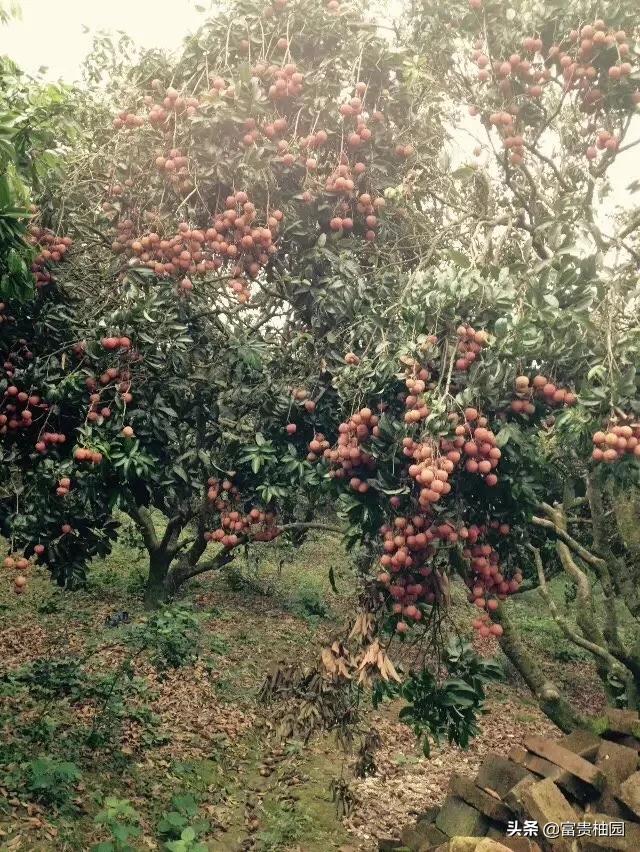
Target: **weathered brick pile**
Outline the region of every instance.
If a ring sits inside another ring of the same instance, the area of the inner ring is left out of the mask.
[[[610,710],[598,726],[599,736],[589,731],[577,731],[555,740],[533,735],[524,740],[524,747],[513,748],[507,755],[489,753],[485,758],[474,781],[456,772],[452,775],[449,794],[442,806],[430,809],[402,831],[400,840],[381,840],[378,847],[383,852],[406,850],[410,852],[541,852],[601,852],[605,850],[640,851],[640,720],[637,711]],[[578,828],[574,837],[560,835],[550,840],[543,836],[542,826],[553,823],[558,826],[575,823]],[[536,822],[540,828],[537,836],[506,836],[508,825],[517,821],[522,829],[526,820]],[[605,836],[595,836],[594,824],[608,823]]]

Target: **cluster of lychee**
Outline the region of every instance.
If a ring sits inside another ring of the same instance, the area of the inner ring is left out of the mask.
[[[38,415],[48,411],[49,405],[33,392],[29,393],[12,384],[7,387],[3,393],[2,400],[2,408],[0,412],[0,435],[11,433],[17,434],[31,428]],[[48,436],[48,443],[57,443],[57,435],[55,440],[45,432]],[[6,373],[9,377],[9,369]]]
[[[8,379],[11,379],[14,375],[17,367],[24,361],[32,361],[34,357],[34,353],[30,350],[26,339],[20,337],[13,351],[4,353],[6,360],[3,364],[3,369]],[[14,322],[15,318],[11,314],[0,313],[0,325],[3,322],[9,323]],[[0,303],[5,308],[4,303]]]
[[[97,378],[90,373],[85,380],[85,386],[90,395],[86,418],[88,423],[100,425],[114,414],[108,402],[108,397],[126,406],[132,403],[134,398],[131,392],[132,382],[131,366],[136,362],[142,360],[142,355],[132,348],[131,338],[124,336],[113,336],[102,337],[99,344],[106,352],[117,353],[120,359],[120,365],[106,368]],[[99,464],[103,458],[100,453],[89,449],[79,448],[76,451],[76,458],[81,461],[88,461],[94,464]],[[131,434],[122,433],[124,437],[133,437],[132,427],[125,427]],[[87,344],[81,344],[83,352]]]
[[[370,193],[361,193],[357,200],[356,209],[363,217],[363,229],[365,239],[370,242],[374,241],[376,236],[376,229],[379,224],[379,219],[375,214],[385,206],[385,202],[383,198],[372,199]],[[334,215],[329,222],[329,229],[335,232],[350,232],[355,228],[350,204],[346,202],[339,202],[336,213],[341,215]],[[344,174],[348,174],[348,166],[339,166],[337,171],[344,170]],[[333,186],[328,183],[327,190],[333,192]],[[338,176],[337,180],[342,179]]]
[[[558,386],[552,382],[544,375],[536,374],[531,381],[526,375],[519,375],[515,380],[515,388],[518,398],[512,401],[510,407],[514,413],[525,414],[534,414],[536,409],[532,399],[536,396],[542,399],[547,406],[561,406],[570,407],[576,404],[578,398],[576,394],[569,389]]]
[[[145,122],[143,118],[127,110],[122,110],[113,120],[112,125],[114,130],[120,130],[124,128],[129,129],[137,128],[143,126]]]
[[[498,482],[498,477],[493,471],[497,468],[501,455],[495,435],[488,427],[488,422],[486,417],[480,415],[477,409],[472,407],[467,407],[464,411],[464,423],[457,423],[454,429],[455,437],[451,440],[445,438],[441,439],[440,450],[447,453],[447,457],[452,463],[457,464],[464,458],[464,468],[469,473],[477,473],[483,478],[486,485],[490,487],[496,486]]]
[[[291,393],[293,400],[303,407],[307,413],[313,413],[316,408],[316,404],[314,400],[310,398],[309,391],[304,388],[297,387],[299,388],[292,388]]]
[[[23,594],[26,589],[28,580],[24,573],[30,568],[32,563],[23,555],[14,554],[9,555],[4,559],[3,564],[7,570],[21,572],[13,577],[13,591],[18,595]],[[44,552],[44,546],[36,546],[36,552]],[[42,551],[37,550],[38,547],[42,547]]]
[[[42,455],[46,454],[50,447],[60,445],[66,443],[66,435],[62,433],[50,432],[44,432],[39,436],[39,440],[35,444],[35,450]]]
[[[214,530],[205,532],[205,540],[221,543],[229,551],[245,540],[268,542],[280,535],[275,512],[254,507],[247,512],[243,511],[240,491],[230,478],[221,480],[211,476],[207,483],[207,499],[220,514],[220,526]]]
[[[449,523],[431,527],[422,515],[410,517],[400,516],[395,518],[392,523],[383,525],[379,530],[383,552],[380,558],[381,571],[376,578],[388,594],[387,602],[393,614],[398,617],[395,627],[397,633],[407,633],[411,621],[418,622],[424,617],[419,604],[431,605],[442,598],[443,587],[441,574],[427,563],[434,555],[437,549],[431,543],[439,541],[447,541],[454,528]]]
[[[146,118],[152,126],[163,128],[168,126],[172,117],[174,121],[178,116],[185,117],[192,117],[196,115],[200,107],[198,98],[185,96],[170,86],[165,91],[161,103],[157,103],[151,95],[144,95],[144,105],[150,108]],[[137,129],[145,124],[145,118],[128,110],[123,110],[113,119],[113,126],[114,130],[131,129]],[[150,85],[158,98],[162,95],[163,85],[161,80],[155,78]],[[216,95],[219,90],[215,89]]]
[[[255,76],[270,83],[267,90],[267,97],[273,101],[278,101],[288,97],[293,97],[298,95],[302,92],[304,84],[304,76],[298,69],[295,63],[290,62],[281,67],[274,65],[267,66],[263,63],[258,63],[253,70]]]
[[[600,19],[570,32],[561,43],[546,47],[539,37],[529,36],[523,39],[522,53],[513,53],[506,59],[497,59],[491,62],[481,42],[476,43],[472,58],[478,67],[478,80],[489,81],[492,71],[501,99],[510,99],[519,93],[534,100],[540,98],[546,85],[558,74],[566,91],[576,90],[579,94],[579,109],[587,115],[604,111],[611,87],[628,79],[633,72],[632,64],[627,59],[630,55],[630,45],[626,32],[610,30],[604,21]],[[498,128],[505,148],[510,149],[511,163],[519,166],[524,160],[524,138],[514,130],[514,121],[520,113],[518,106],[510,106],[506,111],[490,113],[488,122]],[[597,133],[596,142],[586,148],[586,159],[595,160],[599,150],[616,151],[620,142],[609,130],[602,130]],[[632,104],[640,104],[640,90],[628,91]],[[479,114],[476,106],[469,108],[472,115]]]
[[[324,452],[330,449],[330,443],[322,432],[318,432],[314,434],[313,439],[309,442],[308,447],[309,452],[306,459],[311,462],[317,461]],[[288,424],[288,426],[294,425],[296,424]],[[289,434],[293,434],[290,431]]]
[[[405,408],[407,409],[404,416],[405,423],[410,424],[415,424],[427,418],[431,412],[424,396],[430,378],[430,374],[428,370],[417,362],[413,362],[411,365],[407,365],[409,375],[405,380],[405,384],[409,392],[404,399]]]
[[[457,349],[459,356],[455,362],[455,369],[462,372],[467,371],[485,346],[487,345],[489,337],[487,332],[483,330],[475,330],[469,324],[459,325],[456,331],[458,339]]]
[[[54,281],[50,268],[52,264],[62,262],[73,242],[70,237],[59,237],[52,231],[34,224],[29,227],[27,237],[29,244],[40,249],[31,266],[31,270],[35,275],[36,287],[40,288]]]
[[[155,159],[155,165],[158,170],[176,190],[187,192],[193,188],[193,184],[190,177],[189,168],[189,159],[180,149],[172,148],[167,155],[158,154]]]
[[[365,407],[356,412],[347,420],[339,424],[337,445],[333,448],[324,446],[324,441],[321,448],[322,454],[329,464],[329,478],[344,479],[348,476],[351,489],[364,495],[370,488],[367,480],[376,466],[375,458],[363,448],[362,444],[371,436],[375,437],[379,435],[379,417],[373,413],[370,408]]]
[[[185,221],[179,225],[178,234],[163,239],[158,233],[150,233],[138,239],[133,239],[133,223],[126,219],[118,226],[119,234],[112,247],[116,252],[125,251],[131,254],[137,262],[151,268],[159,276],[171,276],[181,271],[192,276],[221,268],[225,262],[232,264],[229,286],[240,302],[248,302],[252,290],[246,276],[254,279],[276,251],[275,242],[284,214],[277,209],[268,214],[266,226],[256,226],[255,221],[257,215],[255,206],[244,191],[239,191],[227,198],[224,211],[216,215],[210,228],[204,229],[191,228]]]
[[[482,544],[476,543],[464,549],[463,555],[469,562],[471,574],[467,579],[466,583],[470,590],[468,598],[477,608],[495,612],[498,608],[500,600],[504,600],[510,594],[516,593],[519,589],[523,579],[521,572],[515,572],[512,578],[508,580],[501,571],[499,554],[493,546],[487,543]],[[508,535],[510,530],[508,524],[498,524],[497,528],[501,535]],[[481,536],[487,530],[484,526],[481,530]]]
[[[640,460],[640,422],[630,422],[623,424],[610,425],[606,431],[598,431],[594,434],[592,439],[595,446],[592,453],[593,460],[597,463],[603,462],[612,463],[627,455],[631,455]]]
[[[60,497],[64,497],[70,492],[71,488],[71,481],[69,477],[61,477],[58,483],[56,490],[56,495]]]
[[[74,451],[74,459],[79,462],[87,462],[93,465],[97,465],[101,464],[103,457],[102,453],[85,447],[77,447]]]
[[[586,24],[579,30],[572,30],[563,43],[551,45],[547,54],[549,61],[557,66],[564,78],[565,88],[582,90],[586,95],[581,109],[586,113],[591,113],[603,108],[605,95],[606,79],[615,84],[632,73],[632,65],[626,58],[631,53],[627,34],[623,30],[616,31],[610,30],[601,18],[590,24]],[[614,61],[606,66],[600,61],[603,56],[608,57],[611,47],[616,48]]]
[[[605,151],[616,152],[619,146],[619,140],[614,134],[607,130],[602,129],[597,132],[595,139],[595,145],[588,146],[585,153],[588,160],[592,161],[598,158],[598,151]],[[640,103],[640,92],[637,92],[637,98],[634,97],[634,103]]]
[[[100,375],[98,380],[93,376],[88,376],[85,381],[85,386],[92,394],[98,390],[98,383],[104,387],[108,386],[117,381],[119,382],[118,387],[120,391],[120,386],[130,386],[131,379],[131,375],[128,369],[123,369],[115,367],[108,368]],[[121,390],[120,393],[127,393],[127,390]],[[131,398],[124,401],[130,402]]]
[[[419,488],[418,503],[423,510],[427,510],[431,505],[439,501],[441,497],[450,493],[451,485],[448,480],[454,469],[454,462],[448,458],[439,454],[437,442],[430,439],[418,441],[406,436],[403,440],[403,454],[413,460],[408,469],[409,476],[415,481]]]

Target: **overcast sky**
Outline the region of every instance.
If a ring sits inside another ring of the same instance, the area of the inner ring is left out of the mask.
[[[140,46],[173,49],[178,47],[183,37],[196,29],[204,14],[196,10],[195,5],[210,8],[210,0],[170,0],[56,0],[55,4],[44,0],[21,0],[22,13],[21,20],[14,20],[0,29],[0,52],[10,56],[21,68],[35,75],[40,66],[47,66],[46,79],[72,81],[79,78],[81,65],[91,46],[92,34],[100,30],[123,30]],[[90,32],[82,31],[85,26]]]

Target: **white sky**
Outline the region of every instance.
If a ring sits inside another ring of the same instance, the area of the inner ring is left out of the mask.
[[[185,36],[196,29],[204,14],[195,10],[196,0],[87,0],[21,0],[22,13],[21,20],[12,20],[0,29],[0,52],[9,56],[25,71],[35,75],[41,65],[47,66],[46,78],[50,80],[61,78],[70,83],[80,78],[81,65],[91,46],[92,34],[100,30],[124,30],[139,46],[176,49]],[[211,0],[199,0],[198,4],[209,9]],[[83,32],[83,25],[89,28],[89,32]]]

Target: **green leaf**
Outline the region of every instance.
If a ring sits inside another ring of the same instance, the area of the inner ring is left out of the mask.
[[[467,256],[463,253],[453,249],[448,250],[448,255],[455,264],[460,267],[464,268],[468,268],[471,266],[471,262]]]
[[[177,464],[172,467],[174,472],[174,473],[181,478],[184,482],[188,483],[189,481],[187,473],[181,465]]]
[[[496,337],[501,338],[505,337],[508,331],[509,325],[508,321],[505,317],[497,319],[494,325],[494,333]]]

